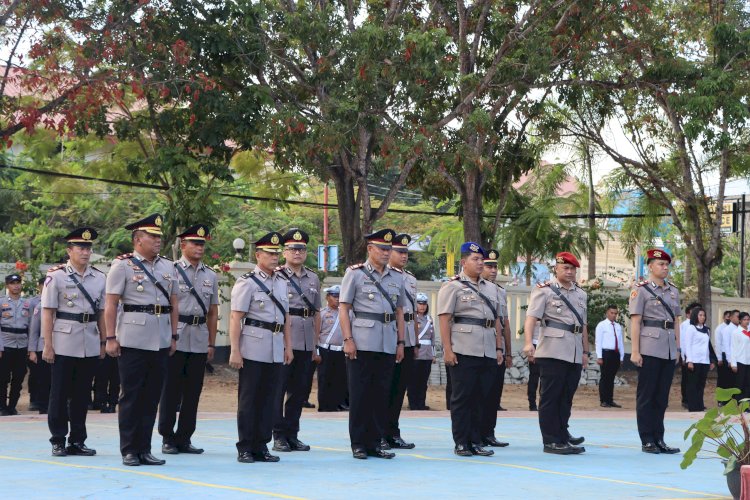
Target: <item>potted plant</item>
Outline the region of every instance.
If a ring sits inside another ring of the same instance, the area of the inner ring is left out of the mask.
[[[680,466],[684,469],[691,465],[698,456],[699,452],[707,453],[706,458],[719,458],[725,465],[724,473],[727,477],[727,484],[734,498],[739,498],[741,489],[740,474],[740,466],[745,465],[750,465],[750,427],[748,423],[750,407],[750,399],[743,399],[738,401],[732,397],[742,392],[734,387],[730,389],[716,388],[716,400],[724,406],[708,409],[702,418],[694,423],[686,430],[684,437],[685,441],[692,435],[691,445],[685,453]]]

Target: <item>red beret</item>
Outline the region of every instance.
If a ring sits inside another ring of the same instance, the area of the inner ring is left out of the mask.
[[[671,256],[665,251],[661,249],[651,249],[646,252],[647,263],[653,259],[658,259],[668,261],[666,262],[671,263]]]
[[[572,254],[568,252],[561,252],[556,255],[556,264],[568,264],[572,265],[577,268],[580,268],[580,264],[576,257]]]

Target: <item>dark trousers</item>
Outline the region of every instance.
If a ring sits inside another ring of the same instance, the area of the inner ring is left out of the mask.
[[[91,357],[79,358],[60,355],[56,355],[55,360],[51,367],[51,386],[48,409],[48,426],[51,434],[50,443],[64,445],[68,435],[68,443],[84,443],[87,437],[86,426],[86,419],[88,408],[90,387],[99,361],[98,357]]]
[[[407,393],[410,410],[422,410],[426,408],[426,397],[429,378],[431,372],[432,360],[421,360],[417,359],[414,362],[413,374],[407,388]]]
[[[267,451],[267,444],[271,441],[272,435],[274,411],[278,402],[283,396],[281,392],[282,363],[266,363],[243,359],[243,366],[239,371],[238,401],[237,422],[239,439],[236,446],[239,453],[249,452],[256,453]]]
[[[95,401],[101,405],[107,405],[116,406],[119,397],[120,383],[118,364],[118,359],[106,355],[99,363],[94,383],[95,393]]]
[[[693,363],[693,370],[687,370],[687,382],[686,386],[687,394],[687,403],[689,411],[702,411],[705,409],[703,396],[710,365],[702,363]]]
[[[163,443],[178,446],[185,446],[191,443],[191,437],[195,431],[199,399],[202,391],[207,357],[207,353],[195,353],[176,351],[168,360],[168,367],[160,402],[158,430],[163,439]],[[177,411],[178,405],[180,406],[179,421],[177,421]],[[173,430],[177,422],[177,431]]]
[[[21,389],[26,373],[26,361],[28,353],[27,348],[10,348],[6,347],[3,354],[0,358],[0,408],[8,407],[12,409],[16,408],[17,403],[20,397]],[[8,386],[10,386],[10,390],[8,393]]]
[[[445,393],[446,397],[445,401],[446,403],[446,409],[449,410],[451,409],[452,381],[451,376],[451,371],[447,368],[449,368],[446,364],[446,380]]]
[[[717,387],[724,388],[729,388],[740,387],[735,381],[736,377],[727,358],[725,353],[722,353],[722,365],[717,367]]]
[[[346,399],[346,359],[343,351],[334,351],[320,347],[321,362],[318,368],[318,408],[322,411],[333,411],[337,410],[338,406],[344,403]]]
[[[536,362],[529,361],[528,365],[529,367],[529,375],[527,389],[527,395],[528,401],[530,406],[537,406],[537,393],[539,386],[540,374],[539,367]]]
[[[299,423],[302,412],[302,406],[307,397],[307,382],[312,361],[312,351],[294,350],[294,357],[291,363],[282,367],[281,372],[281,396],[276,403],[274,416],[273,433],[273,438],[297,438],[299,430]]]
[[[391,381],[388,402],[388,424],[385,433],[382,437],[388,438],[400,436],[399,420],[407,387],[413,377],[414,369],[414,347],[404,347],[404,357],[401,362],[395,364]]]
[[[681,401],[683,405],[687,406],[688,402],[687,383],[688,378],[688,374],[687,363],[683,360],[681,360],[680,368],[681,376]]]
[[[642,444],[653,443],[659,440],[663,440],[664,434],[664,415],[668,405],[669,394],[675,368],[675,360],[664,359],[651,356],[643,355],[643,363],[639,370],[636,398],[636,408],[638,429]]]
[[[33,383],[30,375],[29,380],[30,393],[32,394],[31,402],[36,403],[40,409],[47,409],[49,401],[51,386],[51,365],[42,359],[42,352],[37,352],[37,363],[29,363],[30,373],[34,373]],[[31,392],[33,386],[33,394]]]
[[[306,385],[304,393],[304,397],[303,401],[309,402],[309,400],[315,375],[315,373],[319,366],[320,365],[314,362],[310,362],[308,370],[306,377]],[[312,356],[312,353],[309,354]]]
[[[540,373],[540,383],[539,424],[544,444],[556,443],[561,444],[567,442],[569,434],[568,430],[574,395],[578,386],[583,365],[551,358],[536,358],[535,362],[538,366]]]
[[[385,435],[388,418],[388,400],[390,385],[395,364],[395,355],[379,352],[357,351],[357,359],[346,359],[347,377],[349,392],[350,409],[349,414],[349,426],[350,440],[352,449],[362,448],[371,450],[379,446],[381,437]]]
[[[121,386],[121,392],[118,417],[120,438],[120,448],[123,455],[130,453],[151,453],[151,439],[164,379],[166,374],[169,348],[153,351],[122,347],[119,362],[119,367]]]
[[[621,365],[620,356],[618,351],[607,349],[602,349],[602,363],[600,373],[599,391],[600,403],[613,403],[613,396],[615,376]]]
[[[738,399],[750,398],[750,365],[745,365],[741,363],[737,363],[737,372],[735,378],[736,387],[740,389],[741,393],[734,397]]]
[[[482,439],[481,432],[483,417],[483,409],[491,397],[497,371],[497,363],[495,358],[471,356],[456,354],[458,361],[457,365],[447,367],[451,374],[452,384],[450,406],[453,439],[455,444],[468,446],[472,443],[480,444]]]
[[[502,390],[504,385],[505,365],[499,366],[495,362],[494,367],[490,369],[492,381],[492,383],[489,399],[480,401],[480,409],[481,413],[480,422],[480,438],[486,438],[495,435],[495,430],[497,419],[497,413],[501,398]]]

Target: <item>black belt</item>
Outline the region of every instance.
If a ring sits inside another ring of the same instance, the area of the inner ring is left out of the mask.
[[[28,335],[28,328],[17,328],[5,327],[1,327],[0,330],[5,333],[26,334]]]
[[[57,311],[56,314],[56,318],[60,319],[76,321],[80,323],[85,323],[94,322],[98,321],[99,317],[99,312],[93,313],[75,313],[61,312]]]
[[[139,305],[123,304],[123,312],[133,312],[146,313],[158,315],[166,313],[170,313],[172,309],[171,304],[170,306],[152,305]]]
[[[206,316],[193,316],[179,315],[178,319],[180,323],[184,323],[188,325],[200,325],[206,323]]]
[[[410,322],[414,321],[414,313],[404,313],[404,321],[406,322]]]
[[[643,326],[652,327],[656,327],[668,330],[674,329],[674,322],[672,321],[660,320],[662,321],[644,319],[642,322]]]
[[[453,322],[459,324],[468,324],[480,326],[487,328],[495,328],[495,319],[482,319],[466,317],[457,316],[453,318]]]
[[[575,334],[579,334],[583,333],[583,326],[575,325],[571,325],[559,322],[554,321],[546,320],[544,326],[571,332]]]
[[[312,310],[312,312],[309,308],[305,307],[303,308],[289,308],[289,314],[293,316],[297,316],[305,318],[312,317],[316,311]]]
[[[359,312],[355,311],[354,313],[356,318],[360,318],[369,319],[381,322],[386,324],[391,322],[395,320],[395,315],[390,313],[379,313]]]
[[[245,318],[244,323],[245,325],[257,327],[265,329],[270,331],[274,333],[278,333],[284,330],[284,325],[279,323],[262,321],[249,318]]]

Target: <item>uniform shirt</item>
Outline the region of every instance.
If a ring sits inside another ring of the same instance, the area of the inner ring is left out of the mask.
[[[337,346],[339,347],[343,346],[343,338],[339,321],[337,325],[337,321],[339,316],[339,308],[334,309],[328,306],[327,306],[321,310],[321,329],[319,345]],[[352,312],[350,310],[350,321],[352,321],[354,317]]]
[[[723,321],[718,324],[714,330],[715,334],[715,341],[718,348],[718,354],[720,357],[722,353],[725,352],[724,347],[724,328],[730,324]],[[731,347],[731,337],[729,334],[729,329],[727,332],[729,337],[730,349]]]
[[[497,358],[497,352],[496,331],[494,327],[453,322],[453,317],[458,316],[493,321],[494,326],[494,314],[501,314],[500,296],[496,285],[480,277],[478,283],[474,283],[462,272],[442,285],[438,293],[437,308],[437,315],[451,314],[451,345],[453,352],[469,356]],[[492,304],[492,308],[471,288],[472,286],[488,298]]]
[[[417,315],[416,323],[419,348],[415,353],[415,360],[427,360],[432,361],[435,355],[434,343],[435,333],[433,319],[428,315]]]
[[[415,276],[410,272],[404,269],[402,271],[404,282],[404,286],[406,293],[403,309],[404,314],[413,314],[416,318],[416,308],[417,281]],[[418,345],[416,328],[415,321],[405,321],[405,347],[413,347]]]
[[[70,264],[49,270],[47,275],[41,297],[41,308],[54,309],[59,313],[68,313],[79,314],[84,313],[95,314],[104,309],[106,279],[104,273],[88,265],[81,275]],[[55,318],[52,328],[53,347],[56,354],[78,358],[99,356],[100,352],[100,336],[96,321],[84,323],[68,319]],[[77,286],[71,276],[76,278],[86,290],[98,308],[94,309]]]
[[[3,329],[2,336],[2,342],[5,348],[27,349],[28,344],[28,329],[33,311],[32,299],[27,297],[20,297],[16,300],[12,299],[8,294],[0,298],[0,329]],[[26,333],[13,333],[3,330],[6,328],[16,328],[26,330]]]
[[[382,275],[368,262],[348,267],[342,281],[340,293],[340,303],[350,304],[355,314],[351,326],[352,333],[357,350],[395,354],[397,346],[397,326],[395,314],[392,321],[387,323],[361,317],[356,317],[358,313],[391,314],[395,312],[374,282],[364,273],[363,268],[368,271],[388,295],[396,308],[405,307],[406,303],[403,273],[395,268],[385,267]]]
[[[41,314],[42,310],[41,303],[41,296],[39,296],[33,310],[32,317],[29,328],[28,352],[41,352],[44,348],[44,341],[43,336],[41,333]]]
[[[708,364],[712,362],[710,358],[710,329],[705,325],[699,329],[696,325],[689,324],[685,326],[685,329],[680,331],[681,337],[681,348],[686,362],[693,363]]]
[[[733,344],[734,333],[737,329],[741,329],[740,325],[731,322],[723,328],[722,342],[720,348],[726,355],[727,359],[731,358],[730,357]]]
[[[737,367],[738,362],[739,363],[750,366],[750,330],[747,335],[743,332],[743,328],[739,325],[735,328],[727,327],[725,331],[725,335],[728,333],[731,337],[732,346],[729,361],[732,367]]]
[[[259,268],[240,277],[234,285],[231,295],[231,310],[245,313],[243,320],[248,318],[269,323],[284,325],[285,316],[289,309],[288,284],[280,272],[266,273]],[[247,325],[242,323],[240,343],[240,351],[243,358],[254,361],[268,363],[284,363],[284,349],[283,328],[275,332],[263,327]],[[256,277],[273,295],[283,307],[283,312],[252,278]]]
[[[532,344],[536,347],[538,344],[541,333],[541,322],[537,320],[532,336]]]
[[[535,358],[553,358],[573,363],[582,364],[583,343],[582,335],[547,325],[547,321],[552,321],[569,325],[580,325],[573,312],[555,292],[556,289],[568,300],[585,322],[587,317],[587,295],[576,283],[571,283],[569,288],[563,287],[556,278],[550,281],[540,284],[531,292],[526,315],[541,320],[541,328],[539,341],[535,354]]]
[[[158,255],[152,263],[146,260],[136,252],[116,258],[112,263],[106,282],[106,293],[120,295],[120,304],[125,305],[157,305],[165,307],[170,305],[170,300],[156,287],[139,267],[130,258],[140,260],[171,297],[177,295],[177,277],[173,262]],[[116,327],[116,335],[121,346],[153,351],[170,347],[172,335],[170,313],[154,314],[142,312],[125,312],[121,306],[118,311]]]
[[[277,269],[281,276],[285,277],[297,285],[313,306],[315,310],[320,311],[321,307],[320,289],[321,285],[317,274],[305,267],[302,268],[300,275],[296,275],[290,267],[284,266]],[[310,311],[309,316],[305,318],[301,316],[291,315],[292,349],[296,350],[313,351],[315,339],[314,324],[314,311]],[[291,282],[288,286],[287,296],[289,300],[289,308],[302,309],[309,308]]]
[[[218,280],[215,272],[201,262],[196,268],[187,259],[182,258],[174,264],[184,271],[193,287],[201,299],[207,311],[211,305],[219,305],[218,286]],[[181,352],[206,353],[208,349],[209,331],[206,323],[195,325],[179,322],[177,328],[179,338],[176,349]],[[204,317],[204,312],[197,300],[190,291],[190,287],[185,281],[179,270],[176,274],[178,286],[179,315]]]
[[[629,314],[641,316],[640,347],[640,354],[665,359],[676,359],[676,342],[674,329],[669,330],[658,326],[644,326],[642,320],[667,321],[673,321],[667,310],[645,287],[652,291],[663,300],[666,305],[672,309],[676,323],[681,315],[679,303],[679,292],[673,284],[665,280],[664,285],[659,287],[654,281],[643,281],[635,285],[632,290],[629,303]]]
[[[624,360],[623,337],[622,326],[616,322],[612,322],[607,319],[605,319],[597,325],[595,332],[595,345],[597,358],[602,359],[602,349],[614,350],[616,345],[618,346],[620,360]],[[615,337],[617,340],[617,345],[615,341]]]

